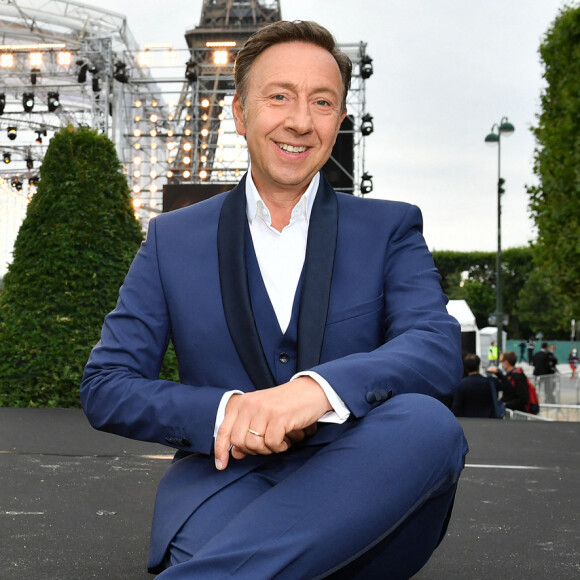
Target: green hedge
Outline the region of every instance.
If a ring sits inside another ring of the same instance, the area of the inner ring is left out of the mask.
[[[0,406],[79,406],[78,392],[83,370],[91,349],[98,340],[103,318],[115,305],[119,287],[142,239],[141,227],[135,217],[129,190],[112,142],[106,137],[86,128],[67,127],[54,134],[46,153],[37,192],[32,199],[15,244],[13,261],[5,278],[0,303]]]

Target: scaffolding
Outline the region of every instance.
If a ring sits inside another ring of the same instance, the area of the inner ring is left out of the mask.
[[[32,196],[49,137],[63,125],[88,126],[109,136],[114,142],[132,193],[136,213],[145,228],[151,216],[163,210],[162,188],[168,183],[236,183],[248,166],[248,157],[245,141],[235,133],[231,105],[234,92],[233,63],[238,50],[248,37],[260,27],[281,18],[280,1],[204,0],[198,26],[185,32],[186,48],[175,48],[172,44],[138,46],[129,30],[126,16],[69,0],[0,0],[0,151],[4,161],[0,166],[0,176],[10,183],[16,183],[22,195]],[[353,61],[352,87],[347,100],[349,116],[339,135],[349,137],[352,159],[348,164],[333,155],[334,170],[347,177],[350,185],[341,189],[357,195],[365,192],[364,142],[372,119],[366,110],[366,84],[370,60],[364,43],[339,45]],[[23,106],[27,97],[33,106]]]

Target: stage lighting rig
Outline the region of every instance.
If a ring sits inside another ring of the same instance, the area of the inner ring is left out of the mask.
[[[76,63],[79,67],[78,75],[77,78],[77,82],[82,84],[86,82],[87,78],[87,74],[89,65],[82,60],[77,60]]]
[[[363,136],[367,136],[373,133],[374,130],[373,117],[368,113],[362,117],[361,130]]]
[[[8,139],[12,140],[12,141],[16,139],[17,135],[17,128],[15,127],[8,127],[7,130],[7,135]]]
[[[123,84],[128,83],[129,79],[127,72],[127,65],[121,61],[115,62],[115,70],[113,74],[114,79]]]
[[[11,154],[8,152],[4,152],[3,155],[3,161],[5,164],[9,164],[11,161]]]
[[[36,130],[37,137],[35,141],[39,144],[42,144],[42,139],[43,135],[45,137],[47,136],[47,132],[46,129]]]
[[[361,194],[365,194],[369,193],[373,191],[373,187],[372,176],[368,172],[364,172],[362,176],[361,181]]]
[[[360,67],[360,74],[363,79],[367,79],[371,77],[373,73],[372,59],[369,55],[364,55],[361,60]]]
[[[49,92],[48,95],[48,103],[47,101],[49,113],[50,112],[55,112],[61,105],[60,101],[59,94],[58,92]]]
[[[22,99],[22,103],[24,111],[28,113],[29,113],[33,110],[34,106],[34,94],[32,93],[23,93]]]

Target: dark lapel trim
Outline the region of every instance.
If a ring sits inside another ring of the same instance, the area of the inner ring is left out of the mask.
[[[260,340],[251,306],[245,259],[245,236],[247,219],[246,212],[245,176],[234,190],[227,195],[221,210],[218,226],[218,256],[221,292],[224,310],[229,331],[241,361],[252,382],[256,388],[267,388],[275,385],[275,380],[268,365]]]
[[[319,364],[327,318],[334,260],[336,248],[338,227],[338,203],[336,194],[321,173],[319,188],[314,202],[309,225],[307,247],[303,273],[304,277],[298,324],[298,340],[297,371],[306,370]]]

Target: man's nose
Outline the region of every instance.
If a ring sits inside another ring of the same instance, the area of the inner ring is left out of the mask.
[[[313,121],[309,103],[305,100],[297,99],[291,108],[285,122],[285,127],[301,134],[309,133],[313,128]]]

